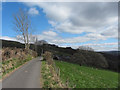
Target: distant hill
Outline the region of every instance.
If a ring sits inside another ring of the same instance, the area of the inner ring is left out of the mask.
[[[120,51],[102,51],[102,53],[104,53],[116,56],[120,55]]]
[[[67,61],[65,62],[75,63],[81,65],[91,66],[92,67],[103,68],[103,67],[110,70],[114,71],[118,71],[118,64],[119,60],[118,59],[118,55],[120,55],[117,51],[113,51],[105,52],[107,51],[98,52],[90,51],[82,50],[78,51],[77,49],[73,49],[70,47],[62,48],[64,47],[59,47],[56,45],[48,44],[46,41],[42,40],[43,41],[38,41],[37,44],[37,48],[36,45],[32,44],[30,45],[30,49],[34,50],[35,52],[36,50],[39,56],[46,51],[49,51],[53,53],[53,58],[58,60]],[[25,46],[25,45],[19,42],[12,41],[2,40],[2,48],[5,47],[11,47],[24,48]],[[108,63],[108,68],[106,63],[106,62]]]
[[[38,41],[34,44],[39,45],[48,44],[47,41],[43,40],[39,40],[41,41]]]
[[[24,48],[25,46],[25,45],[19,42],[15,41],[4,40],[0,39],[1,42],[2,40],[2,48],[5,47],[11,47]]]

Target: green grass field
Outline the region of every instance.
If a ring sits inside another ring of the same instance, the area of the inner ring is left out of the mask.
[[[60,77],[63,82],[66,82],[67,79],[69,82],[69,87],[82,88],[117,88],[118,86],[118,73],[110,71],[105,70],[101,70],[89,67],[82,66],[76,65],[78,64],[73,64],[61,61],[55,61],[56,65],[56,66],[60,68]]]

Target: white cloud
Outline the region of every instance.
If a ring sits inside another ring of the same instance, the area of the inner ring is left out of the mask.
[[[118,36],[118,25],[112,25],[110,26],[100,33],[101,35],[107,38],[116,38],[117,40]]]
[[[46,40],[50,43],[59,44],[57,45],[65,44],[75,44],[71,47],[78,47],[78,45],[74,45],[77,43],[81,43],[89,41],[106,40],[109,38],[115,38],[115,40],[118,36],[118,27],[117,29],[118,23],[118,3],[94,3],[83,3],[85,2],[79,3],[81,2],[73,3],[63,3],[65,2],[58,3],[56,2],[50,3],[34,2],[30,3],[26,2],[25,4],[31,7],[29,11],[29,13],[34,14],[34,15],[39,14],[39,11],[37,12],[36,8],[32,8],[36,6],[37,6],[43,9],[43,11],[46,15],[48,19],[48,23],[52,25],[53,29],[62,33],[66,32],[72,34],[79,34],[75,37],[76,36],[69,38],[64,38],[60,37],[57,33],[51,30],[45,31],[42,34],[38,35],[37,36],[39,40]],[[93,47],[97,50],[102,50],[106,48],[104,47],[100,47],[99,43],[98,45],[96,44],[97,45],[92,45],[90,46],[95,46],[97,47]],[[77,36],[82,33],[85,32],[87,34],[83,36]],[[111,50],[109,47],[107,48]],[[107,44],[104,45],[107,46]]]
[[[103,47],[99,46],[97,47],[91,47],[96,51],[118,51],[118,46],[113,46],[115,47],[109,46],[111,47],[105,46]]]
[[[94,43],[84,44],[81,46],[87,46],[92,48],[96,51],[113,51],[113,50],[117,51],[118,49],[118,43],[117,42],[113,42],[111,43]]]
[[[63,39],[65,38],[55,39],[50,42],[53,42],[59,44],[63,44],[68,43],[66,44],[71,43],[75,43],[73,44],[77,43],[81,43],[84,42],[89,41],[90,38],[84,37],[80,37],[82,36],[78,37],[67,38]]]
[[[49,43],[54,44],[58,44],[51,41],[55,39],[57,40],[61,39],[60,38],[57,33],[51,30],[47,31],[45,31],[38,35],[34,35],[36,36],[38,40],[45,40]]]
[[[77,26],[73,25],[70,21],[63,21],[65,22],[61,23],[55,27],[55,29],[60,31],[61,32],[65,32],[73,34],[80,34],[84,32],[94,32],[97,31],[93,28],[88,26],[87,27],[83,26],[79,27],[81,26]]]
[[[59,44],[64,44],[67,43],[65,44],[71,43],[75,44],[76,43],[80,43],[85,42],[91,40],[97,40],[95,38],[91,38],[84,36],[75,37],[67,38],[60,37],[56,32],[49,30],[50,31],[45,31],[41,33],[43,34],[37,35],[38,40],[46,40],[50,43],[58,44],[61,45]]]
[[[85,44],[80,46],[85,46],[86,46],[86,45],[94,49],[94,51],[117,51],[118,50],[118,46],[117,43],[109,43],[97,44],[93,44],[89,43],[91,44]],[[77,49],[79,46],[77,45],[59,45],[62,47],[71,47],[75,49]]]
[[[24,40],[22,35],[17,35],[16,37],[12,37],[4,36],[0,37],[0,39],[5,40],[12,41],[16,41],[22,43],[24,43]],[[34,35],[30,35],[30,39],[29,37],[30,43],[34,43],[35,41],[35,36]]]
[[[0,36],[0,39],[13,41],[19,41],[15,38],[14,38],[6,36],[2,36],[1,38]]]
[[[49,20],[48,23],[52,25],[54,28],[57,24],[57,22]]]
[[[49,36],[57,36],[57,33],[52,31],[44,31],[43,34]]]
[[[104,43],[100,44],[99,43],[97,44],[88,43],[90,44],[84,44],[84,46],[103,46],[114,45],[118,45],[118,43],[116,42],[112,43]]]
[[[107,28],[111,30],[107,30],[106,31],[106,27],[110,27],[114,25],[114,24],[118,22],[118,7],[117,3],[104,3],[94,3],[96,2],[90,3],[91,2],[87,3],[82,2],[74,3],[66,3],[62,2],[64,3],[25,3],[28,5],[33,7],[34,6],[40,6],[38,7],[43,8],[43,12],[45,13],[49,20],[48,22],[53,26],[53,28],[61,32],[65,32],[75,34],[80,34],[84,32],[90,32],[91,34],[91,36],[96,34],[97,34],[96,37],[99,38],[103,39],[112,38],[116,38],[117,36],[117,25],[114,26],[114,31],[112,31],[111,28]],[[110,31],[109,33],[109,36],[107,36],[108,34],[106,34],[104,33],[108,31]],[[110,33],[112,33],[114,32],[115,34],[110,35]],[[88,35],[89,36],[90,38],[90,35]],[[104,32],[101,32],[102,31]]]
[[[120,0],[1,0],[4,2],[33,2],[31,3],[36,2],[118,2]]]
[[[118,37],[117,33],[118,27],[117,29],[118,23],[118,10],[117,3],[34,3],[33,6],[38,6],[43,9],[44,12],[48,18],[49,22],[55,30],[62,32],[60,33],[68,32],[66,33],[76,34],[80,34],[84,32],[88,33],[87,34],[83,36],[80,36],[68,38],[63,38],[58,36],[57,38],[44,35],[40,37],[43,37],[52,43],[59,44],[59,45],[64,44],[74,44],[81,43],[89,41],[106,40],[109,38],[116,38]],[[77,46],[73,45],[72,47],[78,47],[78,44]],[[96,50],[100,48],[95,47],[97,48]],[[101,49],[103,49],[102,47]]]
[[[39,11],[35,8],[30,8],[28,12],[30,15],[38,15],[39,13]]]
[[[43,12],[45,12],[47,17],[51,20],[52,20],[56,21],[61,22],[67,19],[68,17],[69,19],[69,15],[72,13],[70,13],[70,9],[68,7],[64,7],[60,5],[62,4],[58,4],[50,3],[51,4],[43,3],[39,3],[39,7],[42,7],[43,8]]]
[[[79,45],[75,45],[74,43],[82,42],[90,40],[88,39],[90,38],[85,38],[77,37],[71,38],[63,39],[59,37],[55,37],[53,34],[53,36],[49,36],[46,34],[43,34],[39,35],[35,35],[36,38],[37,36],[38,40],[46,40],[49,42],[47,43],[53,44],[60,45],[58,46],[65,47],[71,47],[75,49],[79,47]],[[92,43],[86,44],[82,44],[82,46],[88,46],[92,48],[96,51],[107,51],[114,50],[118,50],[118,43],[114,42],[110,43],[105,43],[99,44],[101,43],[96,43],[90,44]],[[3,36],[5,37],[0,37],[0,39],[13,41],[17,41],[23,43],[24,43],[24,42],[15,38],[7,37],[9,36]],[[66,43],[72,43],[74,44],[66,45],[68,44],[64,45]]]

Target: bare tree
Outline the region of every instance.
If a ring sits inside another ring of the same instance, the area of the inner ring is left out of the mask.
[[[37,53],[37,44],[38,40],[36,36],[35,40],[36,38],[35,45],[35,50]]]
[[[79,46],[79,48],[77,49],[81,50],[92,51],[93,51],[95,50],[90,47],[86,46]]]
[[[30,38],[29,37],[31,36],[30,31],[31,23],[28,13],[23,10],[20,8],[18,12],[19,13],[17,13],[13,15],[14,19],[14,22],[13,23],[15,27],[14,27],[16,31],[20,34],[21,38],[21,40],[22,38],[25,44],[25,49],[27,49],[28,50],[30,46],[29,42],[30,44]]]

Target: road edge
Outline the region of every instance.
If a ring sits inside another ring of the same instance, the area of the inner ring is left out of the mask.
[[[8,77],[13,73],[19,69],[24,65],[28,63],[30,61],[36,58],[32,58],[32,59],[27,62],[26,62],[20,66],[16,68],[15,69],[4,76],[3,76],[1,80],[0,78],[0,82],[1,82]]]
[[[41,72],[42,70],[42,62],[43,58],[40,63],[40,88],[44,87],[43,86],[43,81]]]

